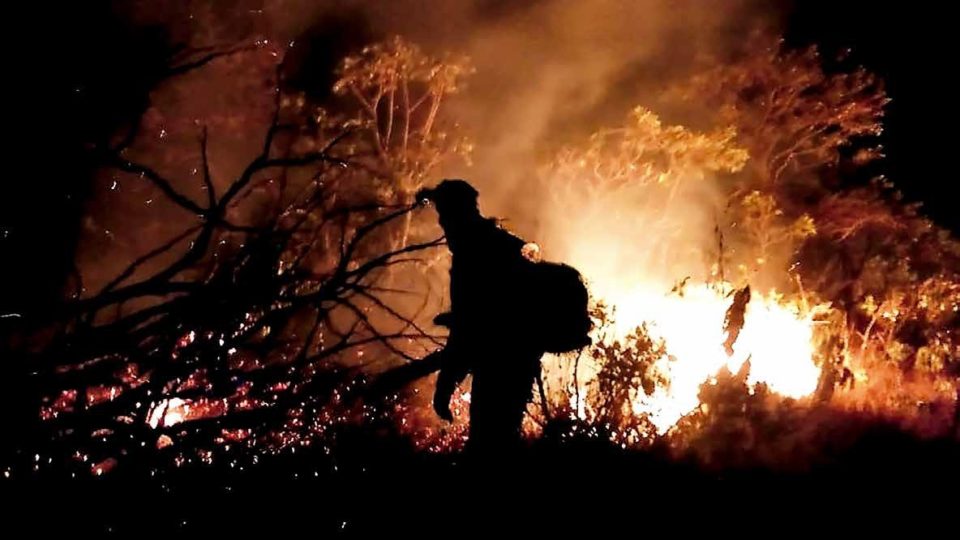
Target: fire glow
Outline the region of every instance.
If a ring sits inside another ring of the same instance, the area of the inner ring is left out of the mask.
[[[746,382],[752,390],[758,383],[784,398],[805,398],[816,391],[820,377],[814,339],[814,318],[821,306],[808,307],[801,294],[784,298],[771,287],[787,285],[793,279],[789,269],[797,244],[816,230],[809,219],[786,220],[775,201],[757,192],[732,193],[725,175],[740,174],[751,155],[736,144],[735,131],[721,130],[706,133],[663,124],[655,113],[639,106],[630,113],[622,128],[599,129],[582,147],[569,147],[541,169],[541,177],[550,194],[543,209],[540,236],[549,257],[564,261],[579,269],[588,283],[593,299],[603,303],[612,319],[593,338],[603,343],[588,356],[599,362],[578,362],[572,382],[576,401],[572,408],[582,420],[591,420],[590,404],[579,401],[598,383],[607,344],[623,346],[638,327],[644,326],[648,337],[663,343],[663,348],[649,350],[636,366],[643,371],[641,388],[633,388],[628,404],[634,415],[647,417],[661,436],[699,406],[700,388],[725,368],[734,373],[746,372]],[[738,289],[745,292],[741,302],[734,308]],[[735,314],[736,323],[727,324],[728,313]],[[635,359],[628,354],[623,359],[632,365]]]
[[[690,285],[679,292],[668,293],[643,283],[630,287],[604,287],[605,282],[597,281],[595,287],[597,294],[615,307],[614,338],[621,338],[639,325],[647,322],[650,334],[665,341],[669,355],[658,360],[656,367],[668,377],[669,385],[658,387],[650,396],[639,394],[632,405],[635,414],[647,414],[660,434],[666,432],[683,416],[693,411],[699,404],[698,389],[724,367],[736,373],[748,359],[750,363],[748,382],[751,386],[760,383],[766,384],[771,390],[785,397],[800,398],[813,394],[821,372],[814,362],[813,327],[812,313],[802,313],[799,306],[782,303],[775,298],[754,294],[747,307],[745,323],[734,345],[734,355],[728,356],[722,345],[726,337],[723,328],[725,314],[732,301],[729,286]]]

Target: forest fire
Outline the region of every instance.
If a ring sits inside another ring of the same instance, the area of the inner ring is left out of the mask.
[[[656,360],[653,366],[667,380],[649,395],[639,393],[633,402],[633,413],[647,415],[662,435],[684,415],[694,410],[699,403],[700,386],[710,380],[722,367],[737,373],[749,361],[749,385],[763,383],[776,393],[789,398],[806,398],[816,390],[820,372],[815,360],[812,312],[802,313],[799,306],[754,294],[746,308],[744,324],[734,342],[732,355],[723,346],[728,337],[724,331],[724,320],[732,302],[733,290],[728,286],[691,285],[672,293],[640,285],[621,293],[600,291],[599,296],[612,306],[614,314],[611,334],[603,339],[621,339],[638,326],[646,323],[651,337],[664,340],[667,355]],[[586,385],[590,384],[589,366],[578,378]],[[598,290],[605,291],[601,282],[595,282]]]
[[[70,188],[42,190],[23,225],[0,230],[25,249],[8,257],[45,270],[11,281],[19,301],[0,311],[3,406],[12,416],[0,446],[4,479],[49,485],[154,490],[162,503],[100,514],[140,520],[144,508],[172,508],[169,519],[182,529],[223,492],[234,504],[279,497],[305,480],[324,498],[310,509],[330,510],[336,532],[347,531],[372,492],[405,495],[442,478],[466,478],[503,449],[536,476],[596,479],[656,492],[683,479],[698,487],[759,478],[873,478],[907,454],[917,463],[946,463],[960,436],[960,227],[919,207],[927,196],[901,194],[915,165],[889,158],[892,71],[838,46],[790,35],[780,14],[753,26],[738,8],[656,1],[496,2],[378,3],[253,0],[242,7],[136,2],[107,10],[120,31],[76,62],[105,61],[88,80],[82,66],[36,110],[78,109],[41,127],[55,155],[23,162],[58,165],[43,177],[69,180]],[[129,57],[107,62],[114,44],[140,36]],[[56,242],[35,221],[49,215],[63,216]],[[74,140],[54,145],[66,123]],[[601,494],[566,487],[555,494]]]

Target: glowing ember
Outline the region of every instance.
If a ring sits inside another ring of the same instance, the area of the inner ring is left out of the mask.
[[[230,398],[214,399],[201,398],[193,400],[187,400],[177,397],[162,400],[151,408],[146,417],[146,423],[154,429],[168,427],[185,422],[221,416],[225,414],[230,407]],[[234,406],[239,410],[248,410],[254,408],[259,404],[242,397],[246,391],[241,388],[235,396]]]
[[[174,425],[183,422],[186,418],[190,411],[190,404],[183,399],[174,397],[168,400],[164,400],[159,403],[148,413],[147,422],[152,428],[165,427]]]
[[[169,435],[163,434],[157,439],[156,444],[156,449],[161,449],[166,448],[173,445],[174,443],[173,439]]]
[[[105,474],[110,472],[119,463],[116,459],[111,457],[104,460],[91,466],[91,473],[96,476],[101,476]]]

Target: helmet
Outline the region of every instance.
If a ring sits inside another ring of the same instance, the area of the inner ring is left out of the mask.
[[[416,201],[429,201],[435,204],[438,212],[442,214],[449,211],[458,212],[478,212],[478,191],[466,181],[459,179],[444,179],[436,187],[422,189],[416,193]]]

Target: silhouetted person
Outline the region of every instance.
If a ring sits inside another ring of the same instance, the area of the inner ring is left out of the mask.
[[[452,257],[450,280],[451,311],[437,317],[436,323],[450,327],[450,336],[443,351],[433,406],[441,417],[450,420],[449,401],[456,387],[468,373],[473,375],[470,403],[469,450],[487,453],[509,451],[517,447],[521,439],[521,423],[545,349],[531,338],[529,321],[525,321],[525,284],[534,264],[522,254],[525,241],[501,228],[495,221],[481,215],[477,204],[478,192],[463,180],[444,180],[436,188],[419,192],[418,199],[434,202]]]

